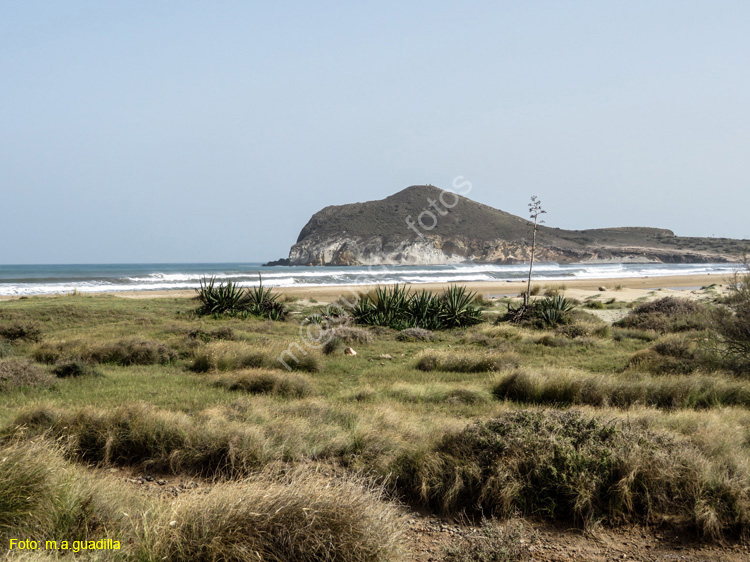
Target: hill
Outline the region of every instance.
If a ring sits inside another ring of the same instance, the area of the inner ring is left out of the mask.
[[[287,259],[271,263],[291,265],[363,265],[384,263],[399,264],[438,264],[463,262],[520,263],[529,260],[531,223],[525,219],[430,185],[418,185],[409,187],[382,200],[326,207],[314,214],[302,230]],[[736,261],[750,244],[747,240],[681,237],[666,229],[635,227],[577,230],[567,230],[541,225],[538,234],[538,255],[541,260],[561,263],[587,261],[691,263]]]

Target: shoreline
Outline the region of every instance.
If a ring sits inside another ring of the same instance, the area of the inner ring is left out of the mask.
[[[630,300],[634,291],[639,295],[656,290],[688,294],[690,289],[695,289],[714,284],[726,284],[730,278],[723,274],[691,275],[658,276],[580,279],[532,281],[532,287],[565,287],[565,293],[571,295],[594,293],[611,293],[620,300]],[[517,295],[526,289],[526,281],[470,281],[461,283],[419,283],[405,284],[412,290],[440,291],[453,284],[464,286],[486,298],[492,298]],[[338,296],[368,291],[378,284],[370,285],[328,285],[285,287],[273,287],[274,292],[301,299],[313,299],[326,302],[334,301]],[[171,290],[121,291],[93,292],[77,293],[82,296],[95,296],[110,295],[121,298],[139,299],[160,298],[191,298],[196,294],[194,289],[176,289]],[[0,301],[17,300],[23,298],[40,298],[70,295],[70,292],[38,295],[12,295],[0,296]]]

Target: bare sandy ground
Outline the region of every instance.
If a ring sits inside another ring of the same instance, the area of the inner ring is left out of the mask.
[[[725,276],[716,274],[657,277],[582,279],[559,281],[532,282],[532,286],[539,286],[543,293],[546,288],[564,288],[563,292],[566,296],[583,300],[597,293],[603,299],[615,298],[619,301],[629,302],[644,297],[659,297],[671,295],[677,295],[690,298],[704,293],[698,289],[712,284],[726,286],[728,280]],[[307,301],[326,303],[332,302],[341,295],[352,296],[372,289],[374,286],[323,286],[280,288],[274,289],[283,294]],[[461,283],[486,298],[495,298],[518,295],[527,288],[525,282],[487,282],[483,281]],[[117,297],[133,299],[166,298],[190,298],[195,296],[195,290],[157,290],[155,291],[127,291],[108,293]],[[423,283],[409,286],[416,290],[441,291],[450,284],[444,283]],[[14,296],[0,296],[0,300],[11,300],[19,298]]]

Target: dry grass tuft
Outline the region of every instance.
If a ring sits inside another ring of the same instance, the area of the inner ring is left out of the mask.
[[[107,537],[122,541],[122,533],[128,530],[127,516],[123,515],[133,507],[132,494],[125,494],[120,486],[94,478],[83,470],[65,463],[59,447],[41,440],[28,443],[9,443],[0,447],[0,532],[0,539],[26,537],[30,536],[39,541],[46,539],[58,540],[62,537],[73,537],[77,540],[96,540]]]
[[[669,410],[681,408],[700,409],[734,406],[750,407],[750,383],[715,375],[703,375],[651,376],[640,373],[626,373],[619,375],[596,375],[580,372],[549,369],[534,373],[527,370],[516,370],[501,377],[493,389],[493,394],[499,399],[506,399],[526,404],[537,404],[563,406],[576,405],[628,408],[639,405]]]
[[[509,368],[518,367],[519,363],[518,357],[513,353],[487,353],[433,350],[425,350],[418,355],[416,368],[423,371],[442,371],[468,373],[500,371]]]
[[[285,562],[384,562],[400,560],[401,515],[395,508],[384,502],[379,490],[354,479],[342,477],[333,480],[297,470],[282,479],[264,476],[241,482],[218,484],[205,493],[185,495],[175,502],[170,510],[162,515],[148,532],[153,541],[147,548],[153,559],[177,562],[200,562],[204,561],[243,562],[250,560]]]
[[[306,375],[271,370],[259,369],[257,370],[247,370],[220,377],[213,381],[214,385],[228,390],[246,392],[252,394],[264,394],[275,395],[287,398],[302,398],[314,394],[312,381]]]
[[[266,439],[259,431],[251,427],[224,419],[194,418],[181,413],[162,410],[143,404],[134,404],[110,410],[105,410],[89,407],[74,411],[46,408],[30,408],[20,414],[9,431],[22,434],[46,434],[64,441],[67,454],[82,462],[106,465],[132,465],[155,471],[178,473],[182,471],[207,476],[231,476],[248,474],[266,462]]]
[[[201,349],[195,352],[192,362],[188,365],[188,369],[194,372],[227,371],[242,369],[264,368],[271,369],[279,368],[281,364],[278,359],[282,350],[263,346],[250,346],[246,343],[221,341],[219,342],[211,342]],[[318,372],[321,368],[320,354],[310,351],[301,352],[296,351],[296,361],[286,357],[287,364],[295,371]]]
[[[77,340],[56,342],[47,342],[37,345],[32,354],[37,361],[49,364],[73,361],[81,361],[87,363],[114,364],[123,366],[142,365],[163,365],[169,363],[177,358],[177,353],[169,347],[161,342],[135,337],[131,337],[115,341],[97,344]]]

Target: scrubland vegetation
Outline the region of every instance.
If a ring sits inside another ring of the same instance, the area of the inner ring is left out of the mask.
[[[283,317],[205,311],[205,303],[184,299],[131,300],[108,296],[65,296],[0,302],[0,538],[5,549],[10,538],[121,541],[121,551],[80,553],[90,560],[270,560],[401,561],[405,506],[476,520],[516,517],[544,518],[585,529],[634,524],[674,530],[700,541],[748,541],[750,537],[750,374],[747,357],[750,294],[742,277],[726,296],[704,289],[696,300],[654,298],[631,308],[612,302],[602,306],[627,310],[627,315],[613,326],[592,315],[599,308],[565,299],[560,288],[538,297],[534,315],[521,323],[507,322],[507,306],[456,293],[458,308],[469,315],[449,328],[438,319],[451,317],[442,303],[416,323],[379,304],[391,299],[424,299],[426,309],[449,298],[374,292],[349,323],[322,306],[285,303]],[[119,476],[121,470],[200,478],[201,486],[174,497],[142,491]],[[499,551],[516,557],[512,537],[501,548],[488,542],[494,532],[486,521],[481,541],[449,549],[444,560],[492,559]],[[278,361],[279,354],[300,339],[300,322],[326,333],[326,345],[300,353],[289,372]],[[31,560],[53,559],[51,553],[37,552]],[[345,355],[344,346],[355,347],[357,356]]]

